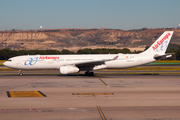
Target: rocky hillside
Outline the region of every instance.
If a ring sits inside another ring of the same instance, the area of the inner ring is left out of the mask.
[[[151,45],[163,32],[169,30],[169,29],[156,29],[134,30],[129,31],[117,30],[109,30],[105,29],[103,30],[91,29],[89,30],[55,30],[57,31],[50,30],[42,31],[38,30],[26,31],[1,31],[0,34],[0,49],[4,49],[6,48],[14,50],[20,50],[24,49],[25,50],[40,49],[44,50],[51,49],[58,50],[67,49],[73,51],[77,51],[78,49],[89,48],[93,49],[98,48],[128,48],[133,51],[136,50],[144,50],[145,46]],[[180,29],[170,29],[171,30],[175,31],[173,36],[172,39],[171,43],[179,44],[180,46]]]

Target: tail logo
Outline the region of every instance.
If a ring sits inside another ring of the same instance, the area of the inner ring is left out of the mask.
[[[165,41],[165,40],[167,40],[168,38],[172,34],[168,33],[160,40],[156,42],[156,43],[152,46],[153,50],[156,50],[158,52],[159,50],[157,50],[157,49],[159,46],[162,46],[160,48],[163,51],[167,46],[168,41]],[[165,42],[164,42],[165,41]]]
[[[166,49],[168,45],[168,41],[164,41],[156,50],[156,52],[158,52],[166,50]]]

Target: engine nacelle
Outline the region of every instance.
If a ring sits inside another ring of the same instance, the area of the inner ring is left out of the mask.
[[[79,68],[78,68],[74,66],[62,66],[58,69],[60,70],[60,74],[65,74],[78,73],[79,72]]]

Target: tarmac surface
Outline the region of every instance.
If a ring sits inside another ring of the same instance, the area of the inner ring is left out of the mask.
[[[98,75],[99,74],[147,74],[145,73],[154,74],[176,74],[176,75],[180,74],[180,71],[178,70],[157,70],[159,71],[155,70],[145,70],[147,71],[139,70],[130,70],[126,71],[110,70],[105,70],[101,71],[94,71],[94,73]],[[53,75],[59,75],[59,73],[60,75],[59,70],[22,70],[23,74],[26,75],[45,75],[50,74],[48,75],[52,74],[51,75],[55,74]],[[9,71],[0,71],[0,75],[18,75],[19,73],[19,71],[17,70],[11,70]],[[79,73],[82,75],[83,73],[84,75],[84,71],[83,71]]]
[[[67,76],[59,75],[26,75],[22,76],[14,75],[0,75],[0,120],[70,120],[99,120],[103,119],[110,120],[180,120],[180,75],[97,75],[93,77],[80,75],[71,75]]]

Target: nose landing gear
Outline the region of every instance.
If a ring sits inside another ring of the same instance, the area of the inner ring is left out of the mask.
[[[19,70],[19,75],[22,76],[23,74],[21,70]]]

